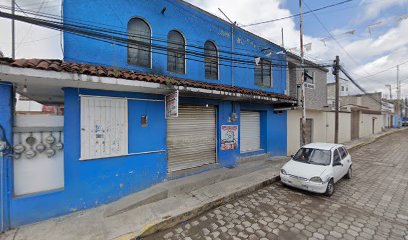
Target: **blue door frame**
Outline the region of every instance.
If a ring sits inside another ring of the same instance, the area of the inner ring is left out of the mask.
[[[0,140],[7,142],[8,148],[6,151],[0,153],[0,187],[1,191],[0,202],[0,231],[3,232],[10,228],[10,217],[9,212],[11,181],[12,174],[11,173],[11,162],[12,156],[10,150],[12,146],[12,137],[13,115],[13,107],[14,103],[13,98],[13,87],[11,83],[0,82],[0,94],[1,98],[0,105]]]

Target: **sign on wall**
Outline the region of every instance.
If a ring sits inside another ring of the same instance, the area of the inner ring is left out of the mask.
[[[221,150],[228,150],[237,149],[238,147],[238,125],[222,125],[221,128]]]
[[[165,105],[166,119],[169,118],[173,118],[178,117],[178,113],[179,97],[179,91],[177,90],[165,96]]]

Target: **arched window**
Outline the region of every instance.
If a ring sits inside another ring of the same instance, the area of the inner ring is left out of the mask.
[[[139,18],[132,18],[128,23],[128,36],[129,40],[128,47],[128,63],[134,65],[145,67],[151,67],[151,29],[149,25],[143,20]]]
[[[254,80],[255,78],[255,84],[262,87],[272,87],[272,64],[270,60],[265,59],[261,58],[258,62],[255,59],[255,69],[254,74],[255,72]]]
[[[205,58],[205,78],[207,79],[218,80],[218,51],[215,44],[211,41],[206,41],[204,46]]]
[[[173,30],[169,32],[168,37],[167,61],[167,69],[171,72],[184,74],[185,72],[185,40],[181,33],[177,31]]]

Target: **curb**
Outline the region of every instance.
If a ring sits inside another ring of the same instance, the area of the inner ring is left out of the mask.
[[[387,136],[391,135],[395,133],[401,132],[407,130],[408,130],[408,128],[403,128],[389,132],[384,133],[384,134],[377,136],[371,139],[371,138],[367,141],[363,142],[349,148],[347,149],[350,150],[356,150],[362,147],[375,142]]]
[[[178,215],[170,217],[159,222],[152,224],[146,228],[141,230],[139,234],[135,232],[125,234],[114,239],[116,240],[138,240],[157,232],[165,230],[174,226],[182,222],[189,220],[202,214],[207,211],[222,205],[228,202],[236,199],[250,193],[279,181],[280,179],[279,175],[278,175],[248,187],[228,195],[222,197],[211,202],[206,203],[201,206],[187,211]]]
[[[368,141],[360,143],[347,149],[347,150],[351,151],[352,150],[356,150],[369,144],[377,141],[392,134],[400,132],[407,130],[408,130],[408,128],[403,128],[389,132],[387,132],[381,135],[368,140]]]

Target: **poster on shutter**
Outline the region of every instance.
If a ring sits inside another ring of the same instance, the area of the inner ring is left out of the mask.
[[[238,147],[238,125],[222,125],[221,128],[221,150],[228,150],[237,149]]]
[[[179,91],[177,90],[165,96],[165,105],[166,119],[169,118],[173,118],[178,117],[178,113],[179,97]]]

